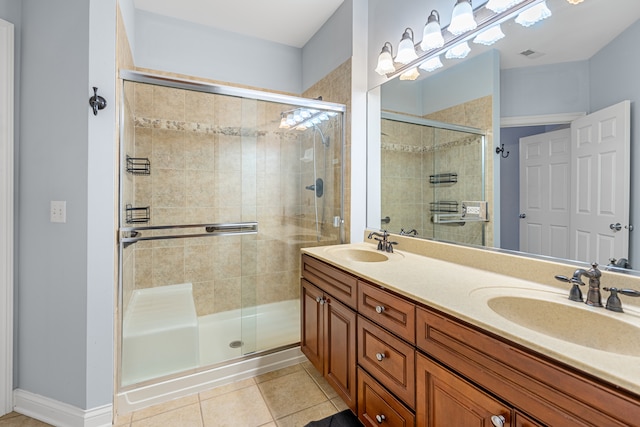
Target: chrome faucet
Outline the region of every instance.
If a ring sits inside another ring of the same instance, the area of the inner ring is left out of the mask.
[[[582,302],[583,300],[581,291],[577,285],[583,286],[586,284],[580,279],[584,276],[589,277],[589,286],[585,303],[588,305],[596,307],[602,307],[600,288],[600,282],[601,272],[597,269],[598,264],[594,262],[591,269],[587,270],[583,269],[576,269],[571,279],[565,276],[557,275],[554,277],[558,280],[565,282],[572,283],[573,285],[569,295],[570,300]]]

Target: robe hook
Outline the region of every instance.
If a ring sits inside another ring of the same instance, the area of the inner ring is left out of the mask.
[[[509,155],[509,151],[506,152],[506,156],[504,153],[504,144],[501,144],[501,147],[496,147],[496,154],[500,154],[502,158],[507,158]]]
[[[93,87],[94,92],[94,96],[92,96],[89,100],[89,105],[92,107],[94,116],[95,115],[97,115],[98,111],[103,109],[107,106],[107,101],[102,96],[98,96],[97,93],[98,88],[97,87]]]

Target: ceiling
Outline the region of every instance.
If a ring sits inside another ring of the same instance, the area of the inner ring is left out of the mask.
[[[489,49],[500,49],[501,68],[511,68],[588,59],[630,25],[640,18],[640,0],[586,0],[578,5],[571,5],[565,0],[546,0],[553,14],[552,17],[529,28],[522,27],[511,20],[501,26],[507,37],[490,47],[472,45],[471,57]],[[134,0],[135,8],[240,34],[300,48],[304,46],[341,5],[344,0],[145,0]],[[532,50],[538,54],[526,57],[519,53],[526,50]],[[415,29],[418,38],[422,29]],[[442,12],[443,21],[449,21],[444,17],[447,12]]]
[[[178,19],[208,26],[227,31],[299,48],[303,47],[333,14],[343,2],[343,0],[134,0],[135,8]]]

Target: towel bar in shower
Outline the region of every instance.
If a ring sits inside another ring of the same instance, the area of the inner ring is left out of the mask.
[[[151,226],[139,227],[124,227],[120,228],[120,241],[123,243],[134,243],[138,241],[184,238],[205,237],[235,235],[257,234],[258,230],[258,222],[238,222],[236,223],[191,224],[183,225]],[[163,231],[180,230],[182,229],[189,229],[202,230],[202,232],[178,234],[151,235],[145,236],[140,232],[147,231]]]

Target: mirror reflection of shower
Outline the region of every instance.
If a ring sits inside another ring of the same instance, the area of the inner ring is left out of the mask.
[[[306,150],[301,160],[306,162],[313,161],[313,183],[306,185],[304,189],[315,192],[314,202],[316,237],[317,241],[320,242],[326,217],[326,205],[324,193],[325,180],[327,176],[328,158],[328,151],[330,147],[330,138],[320,127],[323,123],[328,121],[330,117],[335,116],[336,112],[329,112],[305,108],[298,108],[281,113],[281,119],[280,128],[295,131],[303,132],[311,129],[312,133],[312,147]],[[318,177],[318,141],[322,147],[322,175]],[[319,198],[321,203],[319,208]]]

